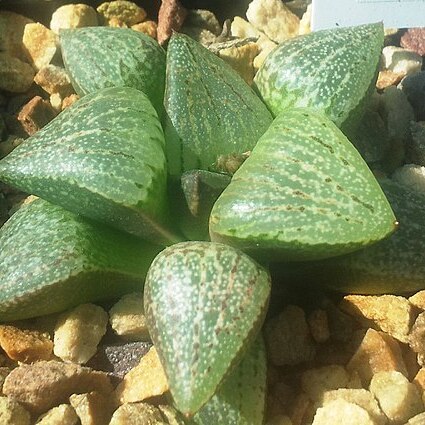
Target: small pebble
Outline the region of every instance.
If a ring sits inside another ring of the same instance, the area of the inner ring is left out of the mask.
[[[318,409],[314,417],[312,425],[328,425],[341,423],[345,425],[377,425],[366,410],[355,404],[346,401],[342,399],[337,399]]]
[[[231,36],[243,39],[248,38],[259,38],[263,33],[256,29],[253,25],[242,18],[238,16],[235,16],[231,24]]]
[[[215,35],[218,36],[221,34],[222,28],[219,22],[216,17],[212,12],[208,10],[196,9],[191,9],[193,10],[188,10],[188,12],[184,22],[184,25],[188,27],[196,27],[208,30]]]
[[[31,87],[35,73],[31,65],[20,60],[5,53],[0,52],[0,90],[4,90],[13,93],[24,93]]]
[[[392,177],[394,180],[406,186],[411,190],[417,192],[425,194],[425,167],[417,165],[411,164],[407,164],[400,168],[395,171]]]
[[[425,121],[425,70],[417,73],[406,76],[400,83],[398,87],[400,87],[407,97],[407,98],[414,110],[416,117],[416,121]]]
[[[68,96],[74,91],[68,74],[64,68],[54,65],[49,64],[38,71],[34,78],[35,83],[39,85],[44,90],[49,94],[59,93],[63,96]]]
[[[330,339],[330,332],[328,322],[328,317],[326,311],[319,309],[313,311],[309,314],[307,319],[310,329],[311,334],[314,340],[318,343],[323,343]]]
[[[62,104],[62,110],[63,110],[72,105],[77,101],[79,100],[79,96],[76,94],[71,94],[63,99]]]
[[[112,19],[114,19],[123,23],[128,26],[131,26],[141,22],[146,18],[146,11],[133,2],[124,0],[114,0],[116,1],[105,2],[101,4],[97,7],[97,11],[104,21],[106,23]]]
[[[132,29],[139,32],[146,34],[155,39],[157,38],[157,23],[153,21],[149,20],[150,21],[145,21],[131,26]]]
[[[54,354],[63,360],[81,364],[86,363],[96,352],[99,343],[106,331],[108,320],[108,315],[101,307],[91,304],[82,304],[72,310],[65,313],[60,316],[55,327],[54,338]]]
[[[59,7],[53,14],[50,23],[50,29],[54,32],[58,34],[61,29],[68,29],[93,26],[98,26],[98,20],[96,11],[91,6],[84,4],[69,4]]]
[[[110,398],[103,394],[94,391],[89,393],[81,394],[74,394],[69,397],[70,404],[74,409],[81,422],[81,425],[108,425],[113,412],[113,404]]]
[[[30,425],[31,422],[30,417],[30,413],[26,410],[16,401],[7,397],[0,397],[0,423],[3,425]]]
[[[156,407],[149,404],[140,402],[134,403],[126,403],[122,405],[114,412],[109,425],[143,425],[163,423],[163,419],[160,410]]]
[[[393,71],[394,73],[401,74],[404,76],[410,74],[420,71],[422,66],[422,57],[418,54],[414,52],[398,47],[394,46],[385,46],[382,52],[383,61],[383,65],[385,69]]]
[[[62,404],[51,409],[47,412],[39,417],[36,423],[38,425],[75,425],[79,422],[79,418],[75,411],[73,407],[67,404]]]
[[[402,36],[400,40],[400,45],[405,48],[414,52],[415,52],[421,56],[425,56],[425,28],[409,28]]]
[[[48,101],[46,101],[39,96],[36,96],[29,101],[21,110],[18,115],[18,119],[26,133],[30,136],[34,134],[42,128],[47,124],[56,116],[56,112],[53,108]]]
[[[30,23],[25,26],[23,37],[23,43],[27,52],[28,59],[35,69],[39,70],[43,67],[49,64],[55,55],[56,54],[58,41],[57,36],[54,32],[43,25],[39,23]]]
[[[179,0],[162,0],[158,16],[158,21],[157,36],[159,44],[163,44],[171,37],[172,31],[179,31],[182,26],[188,11],[184,8]]]

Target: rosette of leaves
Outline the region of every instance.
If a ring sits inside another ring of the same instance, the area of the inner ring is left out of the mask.
[[[160,249],[139,239],[97,223],[88,221],[77,215],[41,199],[37,199],[19,209],[0,230],[0,320],[17,320],[61,311],[81,303],[97,301],[119,296],[129,292],[142,289],[147,271],[152,260]]]
[[[140,91],[129,88],[109,88],[87,95],[64,111],[41,130],[28,139],[0,162],[0,179],[28,193],[34,194],[74,212],[110,225],[160,244],[167,244],[180,240],[170,230],[167,207],[166,183],[166,161],[164,151],[164,138],[158,117],[148,98]]]
[[[244,153],[252,149],[260,136],[264,133],[272,121],[272,117],[266,107],[246,83],[229,65],[185,34],[174,33],[169,42],[167,53],[167,72],[164,104],[168,117],[166,124],[167,143],[166,148],[170,175],[178,177],[185,171],[196,169],[227,171],[220,169],[219,162],[229,156],[240,156],[242,162]]]
[[[81,96],[109,87],[130,87],[140,90],[146,94],[159,114],[162,114],[165,79],[165,52],[155,39],[139,32],[129,29],[106,27],[85,27],[87,28],[68,29],[60,31],[60,42],[63,60],[75,91]]]
[[[384,238],[395,230],[396,220],[387,200],[375,178],[358,152],[339,129],[326,116],[309,109],[288,109],[278,117],[258,142],[251,155],[238,170],[227,187],[215,203],[210,216],[210,232],[212,240],[227,243],[249,251],[256,255],[260,254],[282,260],[311,260],[335,256],[356,250]]]
[[[383,23],[377,23],[345,28],[340,28],[318,31],[291,39],[279,45],[266,59],[254,79],[255,86],[272,113],[276,116],[285,109],[292,107],[312,107],[325,113],[339,127],[345,124],[349,127],[354,126],[353,121],[357,121],[361,116],[369,94],[374,87],[384,39]]]

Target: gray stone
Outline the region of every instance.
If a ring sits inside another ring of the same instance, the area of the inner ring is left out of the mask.
[[[412,137],[410,141],[407,146],[406,158],[409,163],[425,166],[425,122],[421,121],[422,122],[411,121],[410,126]]]
[[[398,87],[406,94],[407,98],[411,104],[413,106],[417,121],[425,121],[425,70],[417,73],[406,76],[400,83]]]
[[[195,10],[189,10],[184,22],[184,25],[188,27],[196,27],[206,29],[208,30],[217,36],[221,33],[222,29],[219,22],[213,13],[208,10],[197,9]]]

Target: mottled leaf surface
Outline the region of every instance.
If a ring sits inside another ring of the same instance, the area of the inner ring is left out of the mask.
[[[62,30],[59,35],[64,63],[72,81],[75,90],[81,96],[109,87],[132,87],[145,93],[160,114],[163,109],[163,98],[165,83],[165,52],[153,38],[131,29],[106,27],[88,27],[82,28]]]
[[[82,303],[116,297],[135,290],[141,291],[149,265],[160,248],[153,246],[134,237],[105,226],[87,220],[60,207],[39,199],[20,208],[6,223],[0,230],[0,320],[17,320],[57,312]]]
[[[169,43],[167,51],[167,64],[166,87],[164,103],[169,119],[166,126],[174,126],[173,131],[166,129],[166,134],[175,134],[167,140],[167,154],[170,175],[179,177],[183,171],[195,169],[213,169],[220,155],[241,154],[252,149],[260,136],[265,132],[272,120],[271,115],[263,103],[239,75],[229,65],[195,41],[183,34],[174,33]]]
[[[311,274],[312,280],[315,286],[320,286],[346,293],[375,294],[392,293],[398,294],[411,293],[425,289],[425,196],[391,180],[385,178],[380,183],[396,214],[399,224],[397,231],[388,238],[362,250],[348,255],[307,265],[303,271]]]
[[[174,238],[167,229],[166,202],[166,163],[164,151],[164,137],[156,112],[145,95],[140,91],[129,88],[109,88],[86,96],[64,111],[41,130],[27,140],[0,162],[0,179],[28,193],[34,194],[72,211],[159,243],[170,243]]]
[[[265,252],[282,260],[309,260],[334,256],[353,251],[383,238],[395,229],[395,218],[388,202],[373,175],[357,151],[337,127],[325,116],[309,109],[290,109],[279,116],[257,144],[251,155],[238,170],[213,207],[210,219],[210,232],[212,240],[231,244],[245,250]]]
[[[263,321],[267,307],[270,288],[270,278],[268,272],[243,253],[229,246],[207,242],[183,242],[167,248],[157,256],[148,272],[145,288],[144,303],[151,337],[156,347],[167,376],[171,393],[177,408],[186,415],[194,414],[212,397],[223,378],[231,368],[246,345],[251,343]]]
[[[262,337],[259,337],[248,350],[243,359],[235,369],[225,380],[220,387],[217,392],[195,416],[193,422],[197,425],[210,425],[216,423],[222,425],[262,425],[264,422],[267,368],[265,347]]]
[[[345,28],[338,28],[314,32],[288,40],[277,47],[267,58],[253,80],[264,101],[275,116],[289,107],[312,107],[322,111],[340,127],[352,112],[356,111],[375,79],[383,45],[384,35],[382,23],[378,23]]]

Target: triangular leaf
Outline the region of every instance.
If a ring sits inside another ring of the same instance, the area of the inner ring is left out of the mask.
[[[176,407],[186,415],[192,415],[198,410],[212,397],[223,378],[235,363],[247,344],[251,343],[263,321],[267,307],[270,287],[269,273],[243,253],[225,245],[207,242],[185,242],[167,248],[158,255],[152,264],[146,280],[144,300],[150,334],[165,370]]]
[[[86,28],[69,29],[60,31],[60,41],[64,63],[72,81],[75,90],[81,96],[109,87],[132,87],[144,92],[149,98],[160,115],[163,108],[163,98],[165,83],[165,52],[154,39],[142,33],[130,29],[106,27],[84,27]]]
[[[352,113],[361,114],[355,109],[361,105],[363,99],[374,82],[376,77],[384,39],[383,23],[377,23],[345,28],[336,28],[315,32],[288,40],[277,47],[267,58],[253,80],[264,101],[275,116],[289,107],[312,107],[322,111],[340,127]]]
[[[334,259],[300,265],[302,270],[296,271],[298,275],[305,276],[306,284],[310,281],[317,287],[324,287],[346,293],[374,294],[393,293],[411,293],[425,289],[425,196],[420,193],[411,191],[408,187],[384,178],[380,183],[396,214],[399,224],[397,231],[390,237],[360,251]]]
[[[0,162],[0,179],[28,193],[32,193],[72,211],[103,222],[158,243],[169,243],[176,240],[167,228],[166,195],[166,163],[164,151],[164,136],[156,112],[145,95],[137,90],[129,88],[109,88],[86,96],[64,111],[40,131],[28,139]]]
[[[210,425],[216,423],[222,425],[262,425],[264,422],[267,368],[265,347],[261,335],[248,350],[241,362],[222,384],[217,392],[195,416],[193,422],[197,425]]]
[[[169,174],[178,177],[184,171],[195,169],[213,170],[220,155],[241,154],[252,149],[260,136],[265,132],[272,120],[271,114],[249,86],[245,82],[229,65],[195,41],[183,34],[174,33],[169,43],[167,53],[167,66],[166,89],[164,104],[169,118],[166,126],[174,126],[175,135],[167,141],[167,156],[169,163]],[[166,129],[166,134],[174,132]]]
[[[66,309],[81,303],[116,297],[135,290],[142,291],[144,278],[152,260],[160,248],[156,247],[113,229],[87,220],[60,207],[39,199],[20,208],[0,230],[0,320],[14,320],[48,314]]]
[[[282,260],[309,260],[334,256],[353,251],[383,238],[395,229],[395,218],[386,198],[368,167],[354,147],[336,126],[323,115],[308,109],[291,109],[280,115],[260,140],[251,155],[234,175],[231,182],[214,205],[210,219],[210,232],[212,240],[228,243],[245,250],[265,251],[265,255],[276,257]]]

